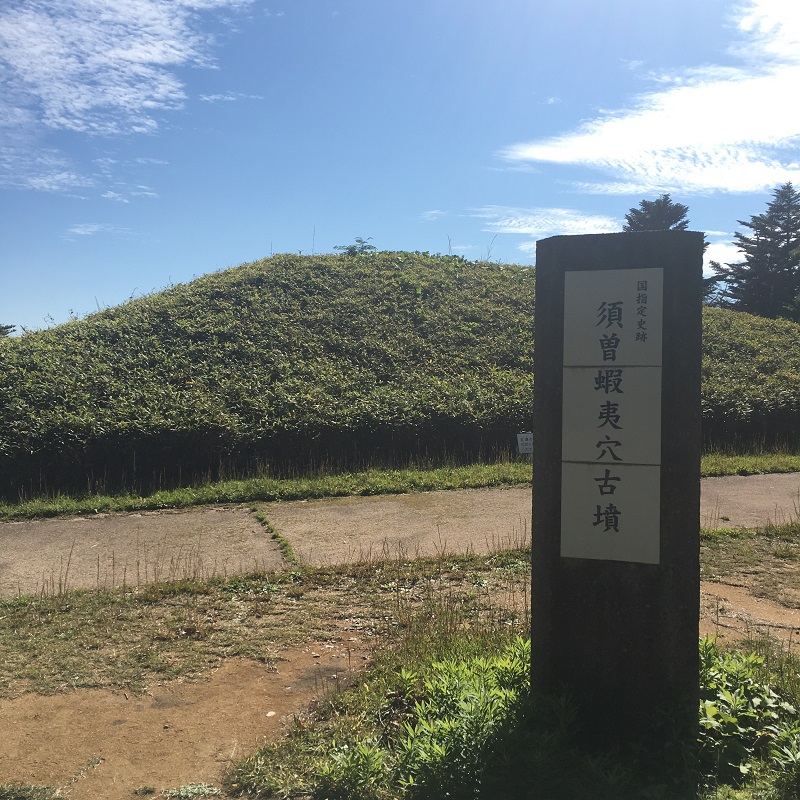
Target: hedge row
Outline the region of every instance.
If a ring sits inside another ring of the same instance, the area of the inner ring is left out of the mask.
[[[380,253],[356,256],[278,256],[211,275],[48,330],[0,340],[0,495],[9,498],[44,491],[133,488],[173,485],[264,464],[275,470],[423,456],[469,458],[514,447],[516,431],[531,427],[534,281],[533,269],[417,253]],[[714,444],[788,440],[800,434],[800,325],[707,308],[704,318],[703,409],[706,439]]]
[[[528,422],[532,380],[530,319],[534,285],[533,270],[416,253],[382,253],[365,256],[280,256],[210,275],[55,328],[0,343],[0,491],[5,495],[56,488],[83,489],[93,480],[112,485],[185,482],[228,466],[239,469],[258,460],[277,467],[428,452],[434,457],[444,450],[471,452],[505,441]]]

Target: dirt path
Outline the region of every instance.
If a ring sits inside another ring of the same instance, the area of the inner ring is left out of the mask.
[[[283,651],[275,672],[260,663],[230,660],[205,679],[152,686],[142,698],[116,691],[85,690],[49,697],[29,695],[0,703],[0,784],[18,782],[56,786],[73,800],[131,800],[134,790],[152,786],[158,791],[198,782],[218,783],[226,764],[280,734],[286,721],[301,711],[329,685],[363,667],[367,645],[354,635],[345,647],[340,641],[316,642]],[[176,512],[97,516],[83,519],[0,524],[0,595],[141,583],[157,578],[194,577],[288,567],[267,531],[245,507],[222,507]],[[324,564],[374,558],[489,551],[527,543],[530,533],[530,489],[517,488],[262,504],[266,516],[306,564]],[[760,525],[799,517],[800,474],[703,480],[701,523],[706,526]],[[745,585],[702,583],[700,632],[730,638],[767,631],[788,641],[800,637],[800,613],[768,600],[753,598]]]
[[[130,800],[135,790],[150,787],[158,791],[198,783],[219,784],[221,774],[231,761],[250,755],[259,746],[280,736],[289,721],[332,686],[347,680],[352,671],[362,668],[366,647],[358,641],[347,647],[329,643],[314,643],[284,651],[274,670],[262,663],[238,660],[227,661],[204,680],[155,686],[140,698],[121,691],[87,690],[52,696],[27,695],[12,701],[0,701],[0,784],[14,782],[55,787],[74,800]]]
[[[700,635],[715,636],[721,641],[769,635],[782,641],[788,646],[800,642],[800,609],[789,608],[766,598],[754,597],[746,585],[721,582],[702,581],[701,589]]]

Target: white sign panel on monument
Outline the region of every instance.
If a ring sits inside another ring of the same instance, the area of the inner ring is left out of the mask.
[[[662,354],[663,270],[645,269],[570,271],[565,273],[562,438],[561,556],[658,564],[660,557],[661,372]]]

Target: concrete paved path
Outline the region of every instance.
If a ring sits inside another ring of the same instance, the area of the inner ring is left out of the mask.
[[[258,569],[279,569],[286,566],[274,541],[246,507],[216,507],[181,511],[154,512],[0,524],[0,597],[43,592],[55,593],[66,588],[90,588],[137,584],[159,579],[221,575]],[[530,535],[531,495],[529,487],[520,487],[260,504],[275,529],[290,542],[303,563],[323,565],[336,562],[470,552],[486,552],[527,543]],[[706,527],[756,526],[800,519],[800,473],[703,479],[700,523]]]
[[[770,524],[779,524],[800,520],[800,473],[705,478],[701,483],[701,525],[708,528],[721,527],[755,527]]]

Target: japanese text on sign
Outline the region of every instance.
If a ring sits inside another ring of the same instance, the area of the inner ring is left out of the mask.
[[[658,563],[659,551],[661,427],[661,350],[663,275],[660,269],[565,272],[562,462],[562,556]]]

